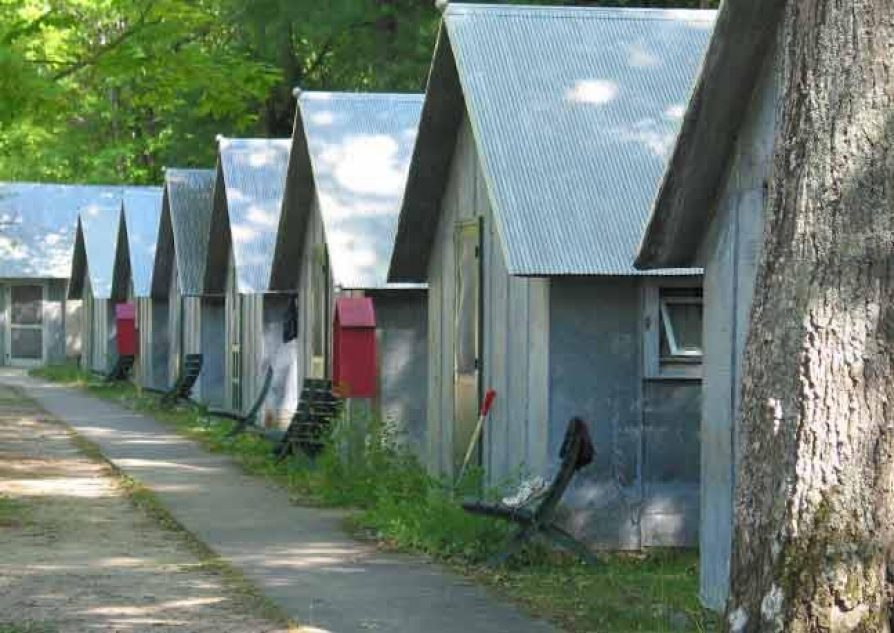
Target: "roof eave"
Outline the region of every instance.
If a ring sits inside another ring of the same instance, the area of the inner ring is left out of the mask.
[[[728,166],[741,124],[748,110],[753,92],[767,55],[771,51],[784,3],[777,0],[725,0],[721,8],[700,76],[692,97],[644,234],[635,263],[638,270],[692,266],[700,243],[711,219],[715,200]]]
[[[394,248],[392,253],[387,280],[394,283],[423,283],[427,281],[428,263],[437,228],[441,199],[446,187],[455,147],[456,133],[461,123],[464,107],[464,103],[456,67],[445,26],[442,20],[427,84],[416,143],[413,152],[401,208]]]

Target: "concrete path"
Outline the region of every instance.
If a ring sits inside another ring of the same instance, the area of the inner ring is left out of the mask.
[[[516,633],[555,631],[553,627],[525,616],[480,587],[419,558],[383,553],[347,537],[341,528],[342,512],[292,506],[285,492],[243,473],[228,457],[210,454],[197,444],[174,433],[156,420],[89,396],[80,391],[51,384],[11,372],[0,373],[0,383],[18,386],[47,410],[99,446],[108,459],[157,494],[162,503],[188,529],[246,575],[308,630],[336,633],[382,631],[402,633],[493,632],[509,631]]]

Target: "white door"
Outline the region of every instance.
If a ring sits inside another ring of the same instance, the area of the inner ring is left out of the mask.
[[[24,367],[40,366],[44,361],[44,317],[45,285],[39,284],[27,285],[26,284],[8,286],[7,309],[7,336],[6,341],[7,359],[8,365]]]

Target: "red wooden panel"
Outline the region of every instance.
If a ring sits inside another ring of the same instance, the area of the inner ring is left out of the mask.
[[[333,344],[333,382],[345,397],[366,398],[376,397],[377,371],[375,320],[372,300],[368,298],[339,298],[336,303]]]
[[[343,297],[336,300],[336,309],[335,320],[343,326],[341,327],[352,328],[375,327],[375,317],[372,299],[367,297]]]
[[[118,354],[122,356],[137,354],[137,348],[136,315],[135,306],[132,304],[116,304],[116,341]]]

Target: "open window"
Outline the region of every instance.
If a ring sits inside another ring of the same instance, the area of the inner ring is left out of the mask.
[[[647,286],[646,292],[644,325],[645,329],[644,348],[646,378],[700,378],[703,353],[702,342],[703,320],[703,294],[700,286],[675,283],[659,284]]]

